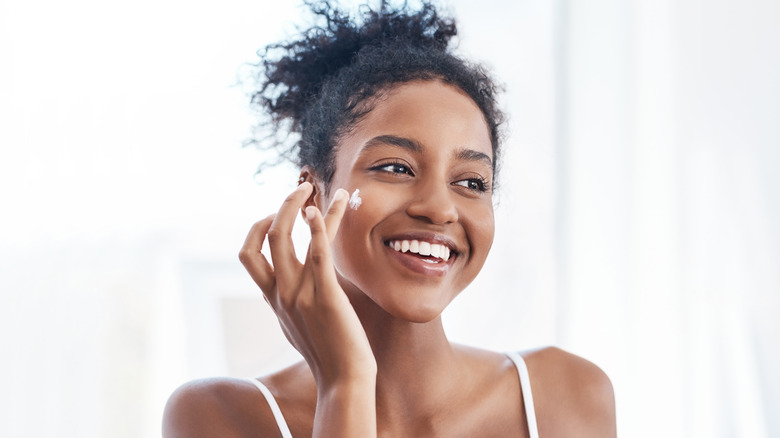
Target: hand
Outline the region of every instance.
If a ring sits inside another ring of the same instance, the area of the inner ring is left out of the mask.
[[[345,293],[338,283],[331,255],[331,245],[344,213],[348,195],[344,189],[334,192],[333,200],[325,216],[314,206],[305,207],[304,213],[311,232],[311,240],[304,264],[298,262],[293,245],[291,234],[296,214],[312,193],[312,185],[305,181],[285,200],[278,212],[254,224],[249,233],[239,255],[240,260],[259,287],[275,313],[288,340],[303,356],[311,369],[320,390],[366,378],[370,381],[376,374],[376,362],[364,330]],[[266,235],[270,247],[273,267],[261,252]]]

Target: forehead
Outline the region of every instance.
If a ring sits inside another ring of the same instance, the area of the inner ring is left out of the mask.
[[[425,147],[427,153],[446,153],[451,150],[471,149],[492,157],[492,147],[488,126],[483,114],[474,101],[459,88],[437,81],[415,81],[395,86],[376,97],[371,110],[339,144],[336,159],[341,162],[355,158],[362,148],[372,137],[390,135],[413,139]]]

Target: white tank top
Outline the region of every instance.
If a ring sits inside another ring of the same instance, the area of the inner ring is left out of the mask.
[[[522,392],[529,431],[530,438],[539,438],[538,432],[529,375],[525,362],[519,353],[507,353],[506,355],[513,361],[518,372]],[[272,394],[264,384],[255,378],[245,379],[257,387],[266,399],[269,405],[283,438],[293,438],[291,433],[278,404]]]

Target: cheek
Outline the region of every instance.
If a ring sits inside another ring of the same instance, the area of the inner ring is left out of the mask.
[[[333,245],[334,257],[339,271],[343,273],[352,269],[360,269],[365,259],[364,255],[371,246],[379,243],[373,241],[371,231],[381,219],[386,203],[381,201],[382,197],[372,192],[370,187],[358,188],[349,189],[350,201],[346,209]],[[350,268],[349,263],[360,265]],[[356,196],[355,189],[360,190]]]
[[[467,225],[467,231],[473,240],[472,244],[478,249],[478,254],[482,259],[486,258],[494,240],[495,228],[495,222],[492,205],[488,207],[480,208],[475,208],[471,210],[470,219]]]
[[[397,194],[397,190],[386,189],[378,185],[374,186],[367,184],[362,187],[353,187],[348,191],[350,194],[350,199],[346,208],[340,227],[340,233],[344,230],[350,230],[350,234],[355,234],[359,230],[362,238],[368,238],[367,233],[391,213],[394,208],[393,200],[397,197],[392,194]]]
[[[373,215],[372,213],[376,211],[375,200],[376,196],[372,196],[371,192],[363,188],[352,188],[349,192],[350,196],[341,222],[339,234],[349,234],[342,237],[347,238],[355,237],[355,230],[368,227]],[[347,230],[351,231],[348,233],[343,232]]]

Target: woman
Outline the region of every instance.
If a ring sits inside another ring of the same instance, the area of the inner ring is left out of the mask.
[[[165,412],[164,435],[170,437],[216,436],[451,437],[615,437],[614,399],[610,381],[600,369],[585,360],[555,348],[506,355],[450,343],[442,330],[441,312],[478,274],[492,245],[494,230],[492,193],[499,152],[501,114],[495,102],[496,87],[483,70],[453,55],[447,45],[457,32],[453,21],[440,17],[433,6],[425,2],[420,10],[393,9],[383,2],[379,10],[362,9],[362,21],[356,22],[324,1],[309,5],[326,23],[306,31],[299,41],[271,46],[265,51],[262,86],[253,99],[270,113],[273,128],[301,135],[294,147],[301,170],[298,187],[275,213],[252,226],[239,257],[275,312],[286,337],[306,360],[258,380],[214,379],[187,383],[172,395]],[[290,233],[299,210],[311,231],[311,243],[302,265],[295,256]],[[259,252],[266,240],[272,260],[268,260]]]

